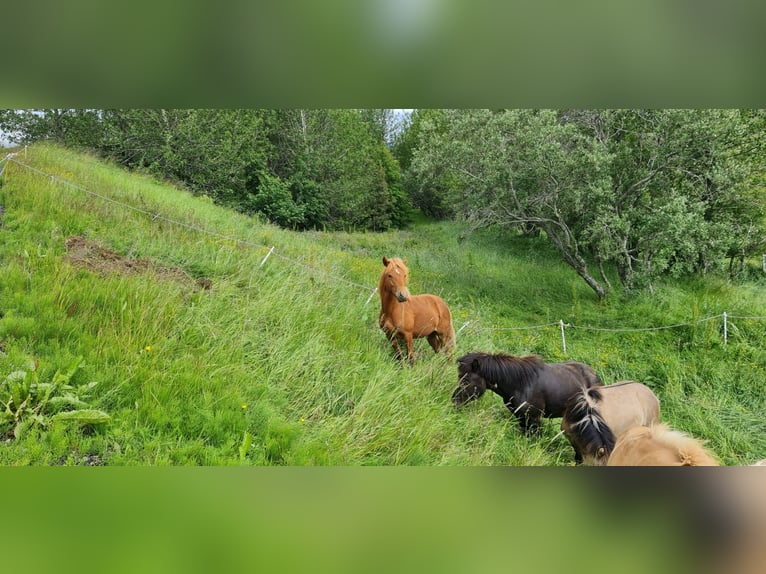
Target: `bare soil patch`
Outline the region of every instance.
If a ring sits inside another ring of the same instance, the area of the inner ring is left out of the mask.
[[[183,268],[158,266],[146,259],[125,257],[92,241],[80,236],[72,236],[67,238],[65,242],[69,261],[74,265],[102,275],[113,273],[129,275],[151,272],[164,279],[173,280],[189,284],[193,284],[202,289],[211,289],[212,283],[209,278],[194,279]]]

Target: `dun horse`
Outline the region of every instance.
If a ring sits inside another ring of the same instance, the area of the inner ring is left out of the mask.
[[[608,466],[720,466],[714,455],[705,449],[703,442],[670,428],[665,423],[649,426],[636,426],[629,429],[620,435],[607,462]]]
[[[576,462],[598,465],[605,465],[614,448],[616,437],[629,428],[636,425],[647,425],[658,422],[660,409],[659,400],[647,386],[633,381],[623,381],[616,384],[585,390],[572,396],[562,418],[561,428],[574,448]]]
[[[445,348],[450,355],[455,345],[455,334],[452,324],[450,310],[442,298],[431,294],[411,295],[407,287],[409,276],[406,260],[382,257],[384,268],[380,278],[379,289],[381,300],[381,309],[379,317],[379,325],[391,342],[397,357],[401,359],[400,341],[404,341],[409,362],[414,365],[413,339],[425,337],[436,353]]]
[[[518,418],[522,432],[539,432],[542,418],[560,417],[570,396],[584,388],[602,384],[600,379],[592,368],[582,363],[571,361],[560,363],[546,363],[538,356],[515,357],[510,355],[475,352],[465,355],[458,360],[458,386],[452,394],[453,403],[458,406],[482,396],[487,389],[501,396],[507,408]]]

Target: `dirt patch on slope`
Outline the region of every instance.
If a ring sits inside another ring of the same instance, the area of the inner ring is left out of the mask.
[[[83,237],[77,236],[72,236],[67,238],[65,242],[68,260],[74,265],[102,275],[113,273],[128,275],[151,272],[163,278],[189,284],[193,284],[202,289],[210,289],[212,285],[211,279],[205,278],[194,279],[182,268],[156,266],[148,260],[137,258],[128,258]]]

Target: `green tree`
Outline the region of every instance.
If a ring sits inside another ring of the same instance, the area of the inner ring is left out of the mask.
[[[100,110],[70,109],[41,109],[37,110],[0,110],[0,130],[4,131],[17,143],[24,145],[45,139],[50,139],[72,147],[81,147],[96,148],[101,140],[102,131]]]
[[[270,146],[266,125],[268,112],[256,110],[181,110],[152,109],[148,110],[104,110],[105,136],[102,148],[106,154],[132,167],[144,167],[161,176],[182,182],[196,193],[206,194],[227,205],[241,208],[246,202],[248,192],[259,181],[258,176],[266,167]]]
[[[540,231],[555,245],[562,257],[602,299],[611,288],[604,265],[615,264],[622,284],[628,289],[651,285],[655,277],[707,271],[720,266],[725,257],[742,257],[763,245],[764,199],[761,180],[764,166],[763,113],[734,110],[500,110],[443,111],[442,122],[422,124],[408,173],[417,188],[438,190],[434,197],[451,206],[475,228],[494,225],[525,232]],[[598,281],[588,269],[591,257],[601,273]]]
[[[428,170],[412,169],[412,161],[417,150],[430,144],[431,139],[440,140],[444,133],[448,128],[447,116],[444,110],[428,109],[418,109],[411,113],[408,124],[396,137],[392,152],[399,164],[403,174],[403,186],[414,207],[426,215],[438,219],[446,219],[454,216],[456,212],[449,199],[450,191],[457,184],[452,180],[448,166],[432,165]]]
[[[36,110],[2,113],[0,124],[26,142],[48,137],[69,145],[86,145],[129,167],[144,169],[161,177],[181,183],[193,192],[208,195],[218,202],[245,212],[260,212],[276,223],[298,229],[320,228],[339,229],[352,228],[382,230],[406,224],[409,216],[409,202],[403,188],[400,170],[387,145],[392,124],[392,110],[224,110],[190,109],[108,109],[104,110]]]
[[[279,110],[271,131],[275,153],[270,158],[269,166],[273,173],[289,184],[294,201],[304,209],[305,217],[302,228],[323,227],[332,229],[357,228],[381,230],[403,223],[401,214],[405,212],[397,165],[392,164],[381,135],[381,126],[370,120],[370,115],[354,110]]]
[[[704,272],[719,265],[727,253],[741,253],[764,228],[756,223],[762,221],[763,205],[752,192],[753,177],[762,170],[763,150],[756,123],[738,110],[606,110],[562,113],[562,120],[580,125],[590,137],[597,139],[610,155],[611,194],[607,202],[599,204],[593,214],[597,219],[587,238],[598,259],[615,261],[622,283],[628,288],[650,284],[653,278],[666,273],[677,275],[694,271]]]
[[[448,129],[431,130],[413,155],[412,170],[423,181],[448,181],[447,197],[459,214],[470,222],[473,229],[497,225],[515,232],[532,228],[543,231],[564,259],[602,299],[608,289],[590,273],[586,259],[587,245],[580,242],[590,220],[589,211],[609,192],[608,157],[592,138],[585,136],[574,126],[560,123],[554,111],[511,110],[495,112],[487,110],[447,111],[446,118]]]

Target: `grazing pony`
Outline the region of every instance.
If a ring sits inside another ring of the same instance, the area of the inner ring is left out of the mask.
[[[479,398],[488,389],[502,397],[505,405],[518,419],[523,433],[540,431],[542,417],[550,418],[562,416],[567,400],[575,393],[584,388],[602,384],[599,377],[591,367],[582,363],[571,361],[560,363],[546,363],[538,356],[517,357],[505,354],[490,354],[475,351],[458,359],[458,385],[452,396],[453,403],[458,406]]]
[[[635,426],[627,430],[620,435],[608,460],[607,465],[612,466],[720,466],[713,454],[706,450],[703,442],[671,428],[665,423],[648,426]]]
[[[576,462],[597,465],[605,465],[615,445],[615,440],[622,432],[635,425],[647,425],[658,422],[660,410],[659,400],[647,386],[633,381],[624,381],[611,385],[584,390],[573,395],[567,405],[562,419],[561,428],[574,448]]]
[[[406,260],[382,257],[384,269],[380,277],[379,290],[381,301],[381,309],[379,317],[379,325],[391,342],[397,358],[401,359],[400,339],[405,342],[409,363],[414,365],[413,339],[425,337],[436,353],[445,348],[450,356],[455,345],[455,334],[452,323],[450,310],[444,300],[433,294],[411,295],[407,287],[409,270],[406,265]]]

